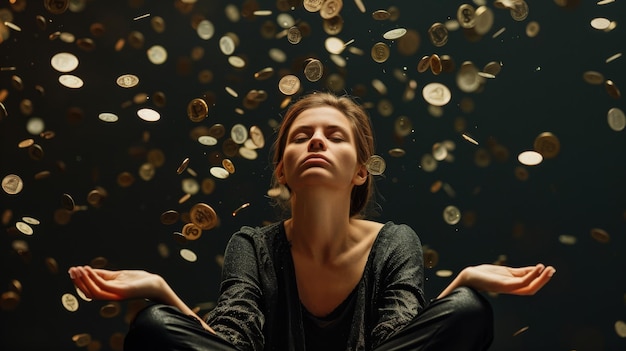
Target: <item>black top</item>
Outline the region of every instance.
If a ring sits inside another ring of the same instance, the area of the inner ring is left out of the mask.
[[[283,222],[278,222],[265,227],[243,227],[231,237],[225,251],[220,294],[216,308],[207,315],[207,323],[221,336],[241,351],[253,350],[300,351],[305,350],[304,313],[299,299],[292,257]],[[387,222],[378,233],[368,257],[362,277],[354,291],[353,306],[345,309],[346,316],[340,320],[350,320],[350,331],[341,344],[324,343],[324,350],[334,347],[344,350],[371,350],[413,319],[425,306],[423,287],[423,260],[421,244],[417,235],[410,227]]]

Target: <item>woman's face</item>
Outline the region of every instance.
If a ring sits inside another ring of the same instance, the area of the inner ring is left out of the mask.
[[[331,107],[316,107],[304,111],[296,117],[288,132],[283,157],[276,170],[280,183],[288,185],[295,193],[301,186],[314,186],[323,184],[335,187],[350,187],[362,184],[368,175],[364,165],[358,165],[356,147],[351,123],[340,111]]]

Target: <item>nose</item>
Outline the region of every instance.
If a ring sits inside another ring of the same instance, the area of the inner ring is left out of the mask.
[[[326,149],[326,142],[324,136],[319,132],[315,132],[310,139],[308,147],[309,151],[318,151],[322,150],[322,151]]]

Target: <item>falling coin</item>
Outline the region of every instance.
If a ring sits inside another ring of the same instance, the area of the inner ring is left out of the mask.
[[[323,65],[321,61],[317,59],[310,59],[305,66],[304,70],[304,74],[308,81],[315,82],[319,80],[323,75]]]
[[[560,141],[555,135],[550,132],[543,132],[535,138],[534,145],[534,150],[541,154],[544,158],[549,159],[556,157],[560,151]]]
[[[444,209],[443,213],[443,217],[446,223],[450,225],[454,225],[458,223],[459,222],[461,218],[461,214],[459,210],[456,206],[450,205]]]
[[[31,226],[26,223],[22,222],[16,222],[15,227],[16,225],[16,229],[25,235],[32,235],[34,232]]]
[[[214,228],[217,224],[217,215],[212,207],[204,203],[197,203],[191,208],[190,213],[190,219],[196,226],[202,230],[208,230]],[[184,230],[182,234],[185,234]]]
[[[380,156],[378,155],[372,155],[365,164],[367,169],[370,174],[375,175],[379,175],[383,174],[386,168],[386,163],[384,159]]]
[[[186,223],[182,230],[182,234],[187,240],[191,241],[199,239],[202,234],[202,229],[193,223]]]
[[[384,63],[389,58],[390,54],[390,50],[388,46],[384,43],[380,42],[374,44],[371,50],[371,56],[374,61],[378,63]]]
[[[22,190],[24,185],[22,179],[18,176],[14,174],[9,174],[3,178],[1,185],[2,185],[2,189],[8,194],[10,195],[14,195],[20,193]]]
[[[74,55],[70,53],[64,52],[56,54],[51,58],[51,66],[56,70],[63,73],[67,73],[72,71],[78,67],[79,62],[78,58]]]
[[[139,83],[139,79],[136,75],[130,74],[125,74],[120,76],[119,76],[116,81],[117,85],[123,88],[130,88],[134,87]]]
[[[457,19],[459,23],[462,28],[473,28],[475,24],[474,15],[475,17],[475,10],[473,6],[468,4],[463,4],[458,7],[457,13]]]
[[[248,131],[244,125],[242,124],[235,124],[231,129],[231,138],[235,143],[240,145],[244,143],[248,137]]]
[[[100,311],[100,315],[104,318],[112,318],[117,316],[120,312],[121,308],[119,303],[117,302],[111,302],[101,307]]]
[[[451,99],[451,93],[449,89],[444,85],[440,83],[433,82],[428,84],[423,88],[422,93],[424,99],[430,104],[434,106],[443,106],[447,104]]]
[[[67,209],[65,210],[73,211],[75,207],[75,203],[71,195],[67,194],[63,194],[61,200],[61,204],[62,208]]]
[[[288,96],[293,95],[299,91],[300,87],[300,81],[298,77],[294,75],[286,75],[281,78],[278,84],[279,89],[283,94]]]
[[[190,120],[194,122],[200,122],[204,120],[208,115],[208,110],[209,110],[207,102],[203,99],[199,98],[194,98],[188,103],[187,108],[187,113]]]
[[[610,127],[613,131],[619,132],[623,130],[626,126],[626,116],[620,108],[615,107],[608,110],[607,116],[607,120]]]
[[[590,232],[592,238],[598,242],[601,243],[606,243],[610,242],[610,235],[604,230],[600,228],[592,228]]]
[[[179,166],[176,172],[178,174],[182,174],[187,168],[189,164],[190,160],[189,158],[185,158]]]
[[[429,37],[433,45],[437,47],[441,47],[445,45],[448,41],[448,31],[444,24],[438,22],[431,25],[428,31]]]
[[[165,225],[169,225],[173,224],[177,222],[180,216],[178,212],[174,210],[168,210],[161,214],[160,219],[161,223]]]
[[[61,300],[64,307],[67,311],[74,312],[78,310],[79,306],[78,300],[73,294],[69,293],[66,293],[62,295]]]

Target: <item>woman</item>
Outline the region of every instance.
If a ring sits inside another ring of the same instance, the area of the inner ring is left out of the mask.
[[[142,271],[110,271],[74,266],[69,271],[71,279],[88,297],[112,300],[145,297],[159,303],[140,312],[131,326],[125,342],[126,349],[147,350],[415,350],[485,350],[491,344],[493,330],[491,306],[476,290],[500,293],[533,294],[549,281],[555,270],[542,264],[520,268],[486,265],[465,268],[434,301],[427,303],[424,298],[422,248],[417,234],[408,226],[360,219],[371,196],[373,180],[365,165],[374,153],[373,132],[366,112],[348,97],[339,97],[326,93],[314,93],[304,97],[292,105],[285,115],[274,146],[274,181],[290,190],[290,218],[262,228],[244,227],[233,235],[226,248],[219,301],[205,321],[198,319],[160,276]]]

